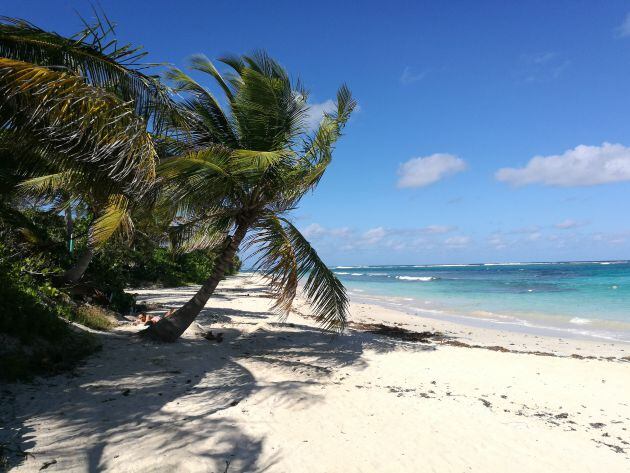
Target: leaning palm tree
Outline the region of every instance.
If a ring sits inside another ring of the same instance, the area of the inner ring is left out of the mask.
[[[339,88],[335,112],[326,114],[316,130],[310,133],[306,126],[308,113],[307,94],[298,83],[293,83],[284,69],[263,52],[249,56],[223,58],[219,60],[232,69],[229,76],[223,77],[211,62],[203,56],[193,57],[192,68],[210,75],[223,93],[228,106],[225,111],[211,92],[179,70],[173,68],[168,75],[177,90],[186,96],[183,105],[188,127],[179,134],[188,140],[182,155],[165,160],[157,170],[170,201],[177,202],[179,223],[172,228],[172,237],[182,248],[214,247],[217,251],[213,272],[193,297],[170,316],[149,327],[144,333],[163,341],[175,341],[197,317],[223,277],[240,247],[250,247],[256,256],[255,268],[266,276],[276,301],[274,308],[284,315],[290,310],[300,279],[305,277],[304,292],[311,303],[316,317],[325,328],[341,330],[346,325],[347,297],[343,285],[323,262],[309,243],[287,217],[303,196],[316,186],[331,160],[334,147],[356,104],[346,86]]]

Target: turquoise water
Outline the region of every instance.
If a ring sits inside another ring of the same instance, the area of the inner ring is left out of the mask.
[[[348,289],[351,299],[387,305],[422,315],[439,318],[457,317],[473,325],[481,322],[512,327],[537,329],[616,340],[630,341],[630,262],[626,261],[608,262],[514,263],[498,264],[391,266],[340,266],[332,268]]]

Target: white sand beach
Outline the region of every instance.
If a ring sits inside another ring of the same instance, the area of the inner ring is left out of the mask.
[[[351,306],[352,325],[342,337],[319,331],[303,302],[296,303],[296,311],[282,324],[269,311],[270,300],[261,284],[239,275],[223,282],[197,321],[176,344],[156,344],[134,337],[138,325],[123,324],[112,332],[101,334],[104,349],[70,374],[36,380],[34,384],[3,385],[0,409],[3,428],[27,454],[14,471],[86,472],[91,471],[136,472],[299,472],[630,472],[630,345],[575,339],[563,339],[467,327],[362,304]],[[447,336],[423,343],[358,330],[358,323],[384,324],[419,331],[441,331]],[[195,288],[137,290],[141,299],[175,308],[193,295]],[[223,343],[208,341],[200,335],[207,330],[224,333]]]

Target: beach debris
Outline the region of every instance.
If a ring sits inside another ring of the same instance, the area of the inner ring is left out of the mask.
[[[605,424],[600,422],[595,422],[597,423],[590,423],[589,425],[593,428],[599,429],[605,427]]]
[[[41,470],[47,469],[48,467],[53,465],[57,463],[57,461],[56,459],[52,459],[52,460],[44,462],[40,469]]]
[[[612,444],[608,443],[598,440],[593,439],[594,442],[598,444],[603,445],[612,449],[615,453],[619,453],[623,454],[625,453],[625,449],[617,445]]]
[[[491,408],[492,404],[487,400],[482,398],[478,398],[484,405],[485,407],[490,408]]]
[[[223,340],[223,333],[221,332],[214,335],[212,331],[209,331],[202,335],[206,340],[211,341],[215,341],[220,344]]]
[[[444,338],[444,335],[440,332],[429,332],[431,331],[418,332],[406,329],[396,326],[391,326],[379,323],[378,324],[360,323],[350,323],[349,326],[355,329],[402,340],[423,343],[428,343],[434,340],[440,340]]]

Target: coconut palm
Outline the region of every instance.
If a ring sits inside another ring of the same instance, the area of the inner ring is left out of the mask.
[[[60,212],[64,211],[68,234],[72,237],[73,220],[79,208],[84,209],[94,218],[89,228],[86,247],[77,260],[75,264],[54,280],[61,284],[75,284],[82,278],[97,250],[101,248],[114,234],[126,239],[130,238],[134,229],[134,225],[131,217],[132,203],[120,189],[117,193],[111,190],[116,187],[116,181],[109,186],[103,185],[103,179],[88,184],[82,176],[78,177],[72,173],[66,171],[23,180],[17,186],[17,192],[32,199],[36,199],[37,203],[45,205]]]
[[[274,306],[281,314],[288,314],[301,279],[305,278],[304,293],[311,302],[315,316],[325,328],[342,330],[346,322],[347,300],[344,287],[288,217],[303,196],[315,187],[331,161],[333,149],[355,105],[348,87],[342,86],[338,91],[335,112],[325,114],[317,129],[310,133],[306,126],[309,110],[306,93],[299,83],[292,83],[286,71],[264,52],[252,55],[219,59],[232,70],[225,78],[206,57],[197,56],[192,59],[192,69],[208,74],[224,94],[227,106],[225,111],[212,93],[181,71],[173,68],[168,75],[175,88],[185,96],[183,104],[187,128],[180,133],[188,139],[188,149],[179,156],[165,160],[157,170],[172,201],[178,203],[179,223],[172,228],[172,237],[186,248],[206,246],[216,248],[218,254],[212,274],[191,299],[170,316],[149,327],[145,333],[164,341],[175,341],[194,320],[216,288],[240,247],[250,247],[255,255],[255,267],[267,277],[276,302]]]
[[[19,157],[20,169],[13,172],[32,179],[22,187],[53,199],[62,194],[87,201],[96,216],[87,249],[64,277],[65,282],[74,282],[82,276],[96,248],[110,236],[130,227],[128,210],[129,203],[136,201],[150,190],[155,178],[156,146],[150,133],[162,133],[166,116],[169,123],[175,121],[175,108],[168,91],[156,77],[145,74],[145,66],[138,62],[145,55],[140,49],[118,44],[112,37],[115,30],[107,18],[97,18],[96,22],[69,38],[43,30],[25,21],[2,17],[0,22],[0,152]]]

